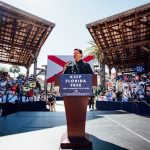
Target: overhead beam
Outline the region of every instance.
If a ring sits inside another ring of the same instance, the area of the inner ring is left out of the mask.
[[[32,27],[34,26],[30,25],[29,25],[27,29],[26,36],[24,36],[24,46],[28,40],[30,34],[32,30]],[[33,56],[33,55],[29,53],[31,56],[32,58]],[[23,58],[21,57],[20,57],[19,61]],[[22,56],[23,56],[23,55],[22,54]]]
[[[11,36],[12,40],[11,39],[11,44],[10,53],[13,53],[14,43],[15,38],[16,34],[17,22],[15,18],[12,23],[13,24]],[[9,60],[10,62],[10,60],[13,55],[10,55]]]
[[[109,46],[108,41],[107,41],[104,33],[103,32],[102,28],[98,25],[98,28],[102,36],[105,43],[108,48]]]
[[[120,34],[123,33],[119,30],[121,29],[114,29],[114,28],[109,26],[110,30],[114,31]]]
[[[26,63],[23,64],[18,62],[9,61],[5,60],[7,61],[3,60],[0,59],[0,63],[8,64],[12,64],[15,65],[28,67],[28,64],[24,64]]]
[[[150,40],[144,40],[146,41],[137,42],[123,45],[115,46],[116,47],[107,48],[103,49],[103,52],[108,51],[115,51],[116,49],[127,48],[131,48],[139,46],[143,46],[149,44],[150,44]]]
[[[109,28],[108,24],[105,22],[105,25],[108,31],[111,42],[114,47],[114,42],[112,38],[112,35]]]
[[[0,48],[1,48],[5,51],[10,54],[10,50],[8,50],[1,45],[0,44]]]
[[[124,22],[122,25],[129,29],[133,30],[134,32],[135,30],[136,29],[132,26],[126,25]]]
[[[0,10],[0,34],[1,36],[1,32],[2,22],[2,12]]]
[[[150,53],[150,49],[147,48],[143,46],[141,46],[142,49],[147,52]]]
[[[146,20],[146,22],[142,21],[139,19],[136,20],[141,24],[145,25],[145,26],[149,27],[150,25]]]
[[[102,52],[104,57],[105,62],[109,64],[109,62],[107,58],[107,55],[106,57],[102,50],[103,46],[101,43],[101,42],[97,36],[97,35],[93,27],[91,27],[92,30],[94,35],[93,40],[95,36],[95,41],[98,46],[99,44],[98,48],[100,45],[99,51],[100,49],[101,54]],[[88,27],[90,33],[91,33],[90,30]],[[93,34],[91,34],[91,35],[92,35]],[[97,44],[97,42],[98,42],[98,43]],[[105,58],[106,58],[106,59],[105,60]]]
[[[146,60],[144,59],[139,59],[141,60],[137,59],[131,59],[126,61],[115,63],[112,64],[113,67],[124,66],[128,67],[126,66],[128,65],[137,64],[137,65],[142,63]]]
[[[103,45],[101,44],[101,42],[97,36],[95,31],[95,32],[94,27],[92,27],[90,29],[88,27],[90,33],[91,33],[91,35],[93,37],[93,39],[95,39],[95,43],[97,43],[97,45],[99,45],[101,48],[103,48]],[[94,37],[90,31],[90,29],[93,31]],[[98,43],[97,42],[98,42]]]
[[[22,48],[29,49],[36,50],[36,49],[32,47],[32,49],[30,46],[17,44],[18,43],[14,43],[14,45],[13,43],[14,47]],[[12,41],[6,41],[5,39],[5,41],[1,39],[0,38],[0,43],[7,45],[9,45],[9,47],[12,43],[10,42]]]

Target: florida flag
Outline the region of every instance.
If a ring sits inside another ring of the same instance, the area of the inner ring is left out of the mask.
[[[65,55],[56,55],[58,56],[52,55],[48,55],[47,68],[47,83],[51,83],[54,82],[55,78],[55,75],[59,75],[63,73],[63,69],[64,65],[70,61],[73,61],[74,60],[73,56]],[[83,57],[82,61],[83,59],[83,61],[88,63],[90,64],[92,69],[93,69],[93,67],[94,61],[93,63],[94,57],[91,55]]]

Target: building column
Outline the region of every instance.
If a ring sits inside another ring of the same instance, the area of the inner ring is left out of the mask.
[[[46,77],[47,73],[47,65],[42,65],[42,68],[43,66],[45,71],[43,72],[45,72],[44,76],[45,75],[44,85],[44,89],[46,96],[47,99],[47,81]]]
[[[106,64],[102,63],[100,64],[100,68],[102,68],[102,69],[100,77],[100,81],[103,88],[105,87],[105,65]]]
[[[26,68],[26,78],[30,77],[29,76],[30,67]]]
[[[34,58],[34,74],[33,72],[34,76],[35,78],[36,76],[37,64],[37,58]]]

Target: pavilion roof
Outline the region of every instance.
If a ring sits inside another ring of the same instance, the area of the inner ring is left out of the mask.
[[[7,63],[15,65],[24,66],[27,68],[30,67],[33,62],[38,56],[42,46],[52,30],[55,26],[55,24],[51,22],[31,14],[19,9],[2,2],[0,2],[0,62],[3,63]]]
[[[104,63],[108,65],[110,67],[114,67],[121,70],[122,72],[126,72],[130,71],[136,66],[141,65],[146,67],[150,69],[150,3],[149,3],[133,9],[132,9],[110,17],[106,18],[87,24],[87,27],[91,35],[98,47],[104,58]]]

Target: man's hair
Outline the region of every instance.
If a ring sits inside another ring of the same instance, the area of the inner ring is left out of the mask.
[[[76,50],[79,51],[80,54],[83,54],[81,49],[80,49],[77,48],[73,50],[76,51]]]

